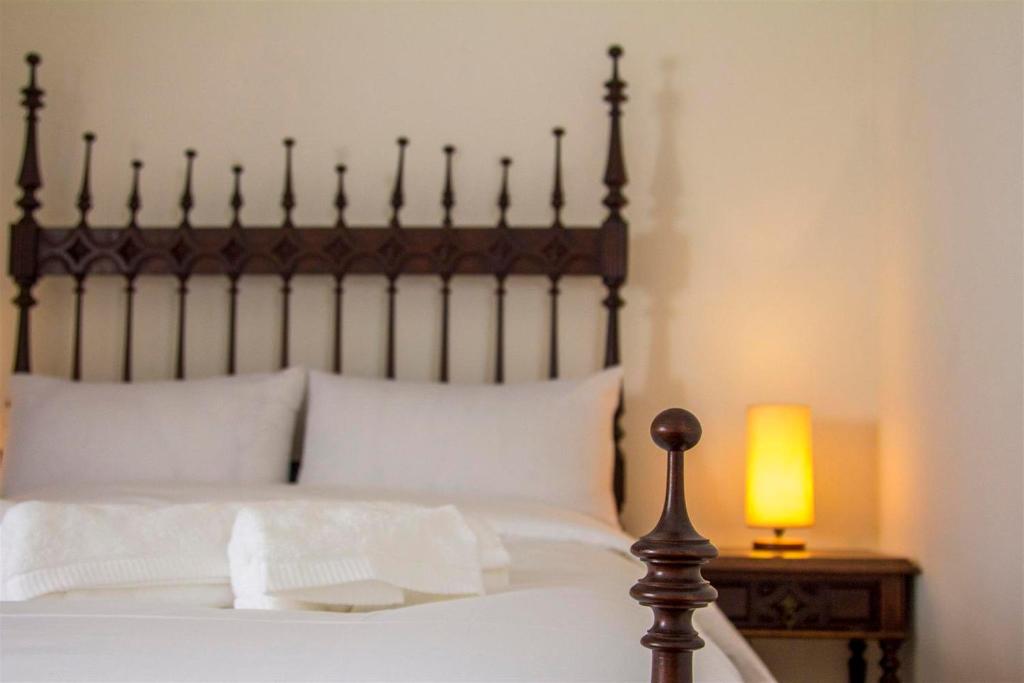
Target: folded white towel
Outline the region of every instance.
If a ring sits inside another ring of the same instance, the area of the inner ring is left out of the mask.
[[[509,558],[497,535],[480,521],[465,519],[454,506],[430,508],[405,503],[369,503],[299,502],[289,501],[247,506],[238,512],[228,551],[236,608],[305,608],[311,606],[380,606],[402,604],[408,594],[435,596],[482,594],[493,580],[507,570]]]
[[[163,506],[129,505],[72,504],[31,501],[17,504],[6,511],[0,535],[3,599],[13,601],[26,600],[49,594],[96,589],[126,589],[175,586],[228,585],[230,573],[225,550],[239,505],[218,503]]]

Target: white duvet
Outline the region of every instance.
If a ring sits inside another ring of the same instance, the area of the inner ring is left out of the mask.
[[[651,611],[636,604],[627,593],[643,569],[624,552],[632,539],[583,515],[530,504],[457,502],[460,509],[485,518],[501,536],[512,559],[509,585],[488,595],[361,613],[222,610],[103,598],[71,601],[35,601],[0,604],[0,677],[5,681],[382,681],[397,683],[427,681],[620,682],[649,680],[650,653],[639,645],[639,638],[650,625]],[[698,610],[694,622],[708,644],[695,655],[695,679],[700,682],[773,681],[766,668],[716,607]],[[121,487],[117,489],[37,492],[36,498],[83,501],[146,502],[336,498],[341,493],[281,486],[246,489]],[[378,499],[381,493],[365,492],[358,497]]]

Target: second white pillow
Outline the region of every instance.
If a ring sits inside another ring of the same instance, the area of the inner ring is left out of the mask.
[[[611,426],[622,380],[621,368],[612,368],[583,379],[503,385],[456,385],[348,378],[312,371],[309,377],[308,412],[299,485],[334,486],[402,492],[454,494],[535,500],[582,512],[617,526],[616,508],[612,492],[614,449]]]

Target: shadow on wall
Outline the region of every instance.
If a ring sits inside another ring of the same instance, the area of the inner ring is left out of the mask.
[[[683,356],[681,349],[693,347],[680,335],[689,335],[700,323],[680,308],[693,271],[692,244],[694,227],[687,222],[685,185],[679,148],[684,103],[678,85],[680,68],[673,59],[662,61],[654,111],[654,165],[649,185],[650,211],[635,218],[631,241],[631,263],[645,266],[632,272],[623,324],[643,326],[624,347],[627,369],[642,372],[627,382],[626,412],[627,504],[622,523],[630,532],[645,533],[655,521],[662,502],[665,458],[651,443],[647,432],[653,416],[671,404],[690,409],[715,430],[686,467],[691,484],[690,509],[698,521],[698,529],[720,547],[746,547],[758,532],[747,528],[744,520],[745,440],[744,404],[760,400],[815,400],[809,395],[788,396],[785,386],[778,397],[771,394],[773,382],[751,376],[750,383],[723,388],[722,396],[694,396],[679,363],[700,363],[702,359]],[[816,525],[799,533],[817,548],[876,548],[878,532],[878,421],[844,418],[816,412],[814,421],[815,459]],[[715,488],[713,496],[699,490],[698,484]],[[727,330],[716,330],[715,335],[729,334]],[[770,362],[770,353],[762,361]]]
[[[676,154],[678,138],[677,123],[681,114],[681,99],[675,84],[677,62],[670,58],[661,62],[661,85],[656,95],[656,150],[650,190],[652,202],[647,224],[650,230],[639,231],[634,227],[630,235],[631,262],[645,264],[642,272],[633,271],[630,290],[645,308],[643,315],[648,326],[646,355],[643,349],[627,349],[627,353],[641,361],[628,366],[645,368],[645,374],[634,384],[647,390],[627,397],[626,422],[627,481],[640,482],[663,481],[664,456],[654,449],[648,436],[650,421],[658,412],[670,406],[662,404],[665,396],[682,408],[685,395],[683,384],[672,371],[672,346],[671,332],[675,294],[686,287],[690,250],[687,235],[681,230],[683,186],[679,161]],[[637,501],[627,492],[627,527],[636,526],[638,519],[656,518],[655,508],[660,505],[661,489],[633,486],[632,494],[654,495],[658,500]],[[630,308],[625,308],[628,325]]]

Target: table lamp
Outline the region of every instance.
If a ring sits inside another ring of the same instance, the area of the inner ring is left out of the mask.
[[[778,551],[806,549],[803,540],[783,536],[785,529],[811,526],[814,522],[813,472],[812,461],[811,412],[808,406],[792,404],[763,404],[749,407],[747,413],[747,459],[746,522],[749,527],[774,529],[774,537],[759,538],[754,541],[754,549]]]

